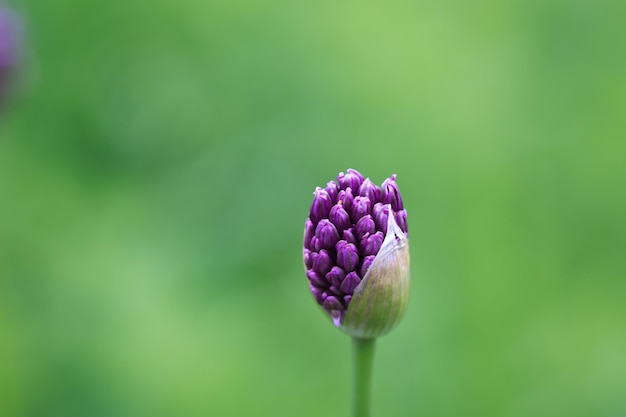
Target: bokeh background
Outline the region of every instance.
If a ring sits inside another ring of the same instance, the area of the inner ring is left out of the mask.
[[[0,120],[0,417],[229,416],[347,416],[349,411],[350,343],[318,309],[308,291],[301,261],[302,229],[314,188],[351,166],[379,183],[395,172],[409,213],[412,262],[411,305],[401,326],[378,342],[373,404],[375,416],[591,416],[626,416],[626,24],[626,1],[315,1],[141,1],[23,0],[9,3],[21,15],[25,36],[21,67]]]

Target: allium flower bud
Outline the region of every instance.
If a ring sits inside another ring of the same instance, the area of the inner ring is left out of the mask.
[[[382,187],[376,186],[369,178],[365,179],[358,171],[349,168],[346,173],[339,173],[336,181],[328,182],[326,189],[316,188],[309,215],[305,223],[303,256],[309,285],[315,299],[332,318],[335,325],[350,335],[362,338],[373,338],[385,334],[398,323],[406,308],[408,300],[409,274],[409,255],[406,214],[394,174],[383,182]]]

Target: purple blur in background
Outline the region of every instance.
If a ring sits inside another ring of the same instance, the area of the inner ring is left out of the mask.
[[[307,276],[311,290],[316,300],[332,317],[335,325],[339,326],[351,300],[354,291],[364,277],[381,247],[387,231],[387,224],[390,208],[403,232],[407,233],[406,213],[394,174],[384,181],[380,188],[356,170],[348,169],[346,173],[339,173],[336,181],[330,181],[325,188],[316,187],[309,216],[305,222],[304,249],[303,253]]]
[[[8,90],[11,75],[18,62],[19,36],[19,26],[17,17],[13,12],[0,4],[0,102],[4,99]]]

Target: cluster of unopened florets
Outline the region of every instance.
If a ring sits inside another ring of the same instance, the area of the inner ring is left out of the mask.
[[[2,99],[8,86],[8,82],[10,74],[13,70],[17,63],[18,57],[18,42],[19,44],[18,24],[17,20],[13,13],[9,9],[5,8],[0,4],[0,100]]]
[[[304,250],[304,261],[311,290],[316,300],[333,318],[338,326],[350,303],[355,289],[368,271],[381,247],[387,231],[389,213],[394,214],[396,222],[403,232],[407,234],[406,212],[403,207],[402,199],[394,175],[384,181],[381,187],[374,184],[369,178],[365,179],[358,171],[349,168],[346,173],[340,173],[335,181],[330,181],[325,188],[316,187],[309,215],[305,223]]]

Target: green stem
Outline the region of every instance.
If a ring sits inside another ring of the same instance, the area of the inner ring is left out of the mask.
[[[352,409],[352,417],[370,417],[370,405],[372,373],[375,343],[375,339],[364,339],[352,337],[353,355],[353,366]]]

